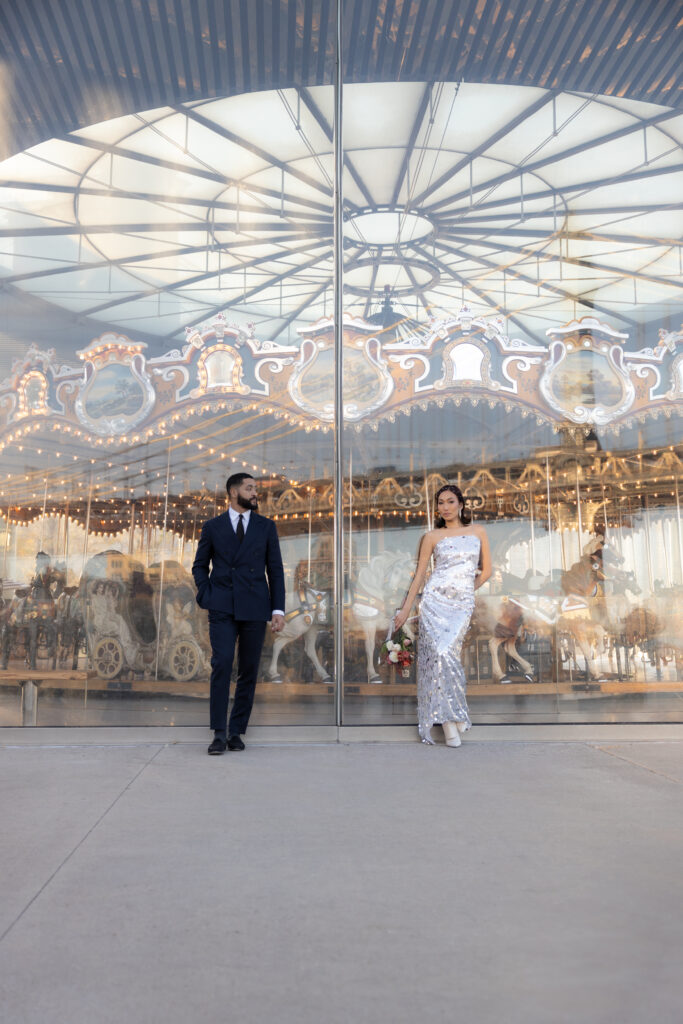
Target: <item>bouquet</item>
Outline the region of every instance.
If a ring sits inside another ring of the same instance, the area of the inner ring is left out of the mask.
[[[390,625],[390,630],[381,648],[381,656],[384,663],[399,669],[403,678],[408,678],[410,674],[410,666],[414,659],[413,639],[401,628],[394,634]]]

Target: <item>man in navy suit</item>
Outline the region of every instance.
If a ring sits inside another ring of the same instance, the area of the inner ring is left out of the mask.
[[[215,736],[208,750],[208,754],[221,754],[226,750],[244,750],[242,736],[246,731],[253,703],[257,676],[267,621],[275,634],[284,627],[285,590],[283,566],[275,522],[257,513],[256,481],[248,473],[236,473],[227,480],[226,488],[230,502],[229,511],[206,522],[203,527],[192,570],[197,589],[197,604],[209,612],[209,630],[212,649],[210,691],[210,723]],[[238,675],[233,706],[228,724],[227,717],[231,673],[236,645],[238,650]]]

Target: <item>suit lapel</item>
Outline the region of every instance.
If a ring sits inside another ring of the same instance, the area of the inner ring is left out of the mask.
[[[244,559],[245,555],[248,556],[252,547],[263,528],[264,524],[263,517],[252,511],[249,519],[249,523],[242,544],[238,546],[238,550],[235,561],[240,561]],[[237,544],[236,536],[231,524],[229,524],[235,540],[235,544]]]
[[[229,512],[224,512],[223,529],[222,531],[225,542],[227,546],[227,553],[234,558],[238,545],[237,538],[231,522]]]
[[[233,564],[243,561],[246,554],[247,558],[252,547],[265,526],[265,518],[252,511],[249,520],[243,542],[239,543],[228,512],[223,513],[222,532],[223,539],[226,546],[226,554]]]

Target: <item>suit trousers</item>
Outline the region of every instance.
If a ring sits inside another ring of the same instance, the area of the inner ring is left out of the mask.
[[[213,730],[224,731],[229,735],[242,734],[246,731],[253,704],[258,671],[265,635],[266,623],[262,621],[236,620],[231,614],[218,611],[209,611],[209,631],[212,650],[210,689],[210,726]],[[238,657],[238,673],[233,705],[228,726],[226,730],[231,676],[236,646]]]

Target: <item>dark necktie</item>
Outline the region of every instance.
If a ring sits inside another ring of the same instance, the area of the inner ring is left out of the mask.
[[[244,538],[245,532],[244,527],[243,514],[239,514],[239,518],[236,530],[237,542],[241,544]]]

